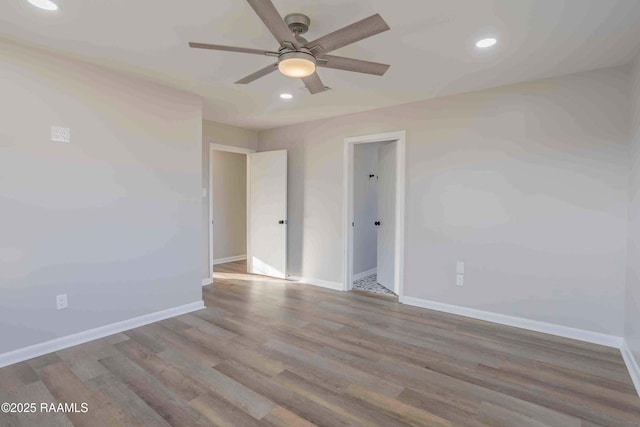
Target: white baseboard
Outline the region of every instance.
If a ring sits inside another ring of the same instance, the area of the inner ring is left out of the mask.
[[[311,285],[330,289],[335,290],[344,291],[344,287],[342,283],[304,277],[294,276],[288,276],[287,279],[293,281]]]
[[[366,277],[377,273],[377,268],[375,268],[359,273],[353,275],[353,281],[359,280]]]
[[[213,265],[215,265],[232,262],[244,260],[247,258],[246,254],[242,255],[216,259],[213,260]]]
[[[620,350],[626,366],[628,370],[633,383],[638,394],[640,397],[640,367],[638,362],[629,348],[625,340]]]
[[[0,355],[0,368],[73,346],[81,344],[155,322],[206,308],[201,300],[195,302],[152,313],[88,330],[8,352]]]
[[[523,318],[469,308],[421,299],[412,297],[404,296],[402,300],[404,304],[425,308],[472,318],[500,324],[549,334],[582,341],[614,348],[621,348],[623,343],[622,337],[595,332]]]
[[[213,283],[213,279],[211,278],[203,278],[202,281],[202,286],[206,286],[211,284]]]

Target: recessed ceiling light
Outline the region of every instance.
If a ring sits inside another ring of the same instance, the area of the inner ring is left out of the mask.
[[[480,48],[487,48],[492,46],[496,44],[497,40],[494,38],[486,38],[480,40],[476,42],[476,46]]]
[[[293,95],[288,93],[282,93],[281,95],[280,93],[280,98],[286,100],[288,100],[293,98]]]
[[[28,0],[30,4],[41,9],[49,11],[54,11],[58,10],[58,5],[52,1],[50,0]]]

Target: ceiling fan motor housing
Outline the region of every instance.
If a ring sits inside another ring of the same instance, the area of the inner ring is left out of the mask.
[[[306,33],[310,25],[310,18],[304,14],[298,13],[293,13],[285,16],[284,20],[287,25],[292,32],[297,35]]]
[[[295,58],[305,59],[311,61],[315,63],[316,62],[316,58],[309,49],[302,47],[297,50],[284,47],[279,50],[279,61]]]

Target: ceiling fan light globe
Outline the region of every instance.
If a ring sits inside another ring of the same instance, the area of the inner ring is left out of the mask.
[[[299,78],[306,77],[313,74],[315,71],[315,65],[313,62],[303,59],[294,58],[282,61],[278,65],[279,71],[283,74],[290,77],[295,77]]]
[[[310,76],[315,72],[316,68],[315,58],[311,55],[303,52],[290,52],[280,55],[278,65],[279,71],[283,74],[290,77],[300,78]]]

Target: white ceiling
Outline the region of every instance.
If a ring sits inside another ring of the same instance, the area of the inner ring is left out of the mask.
[[[189,49],[186,42],[192,41],[276,50],[277,43],[247,3],[241,0],[57,0],[62,10],[53,14],[33,8],[26,0],[3,0],[0,5],[0,37],[43,47],[190,91],[204,97],[205,118],[253,129],[264,129],[440,96],[551,76],[628,63],[640,48],[640,0],[305,0],[272,0],[281,14],[300,12],[310,15],[312,23],[306,39],[313,39],[377,12],[387,21],[391,30],[334,52],[338,55],[392,64],[386,76],[380,77],[320,68],[319,74],[331,91],[309,96],[300,80],[273,73],[249,85],[233,85],[234,81],[273,62],[273,58],[234,53]],[[475,48],[474,41],[490,34],[500,41],[495,47],[484,51]],[[294,93],[293,101],[281,101],[278,94],[285,91]]]

